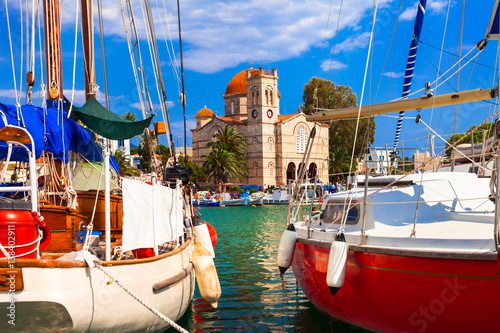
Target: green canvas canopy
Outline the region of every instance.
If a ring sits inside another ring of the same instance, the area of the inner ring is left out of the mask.
[[[145,128],[149,126],[153,116],[140,121],[133,121],[127,120],[106,109],[92,96],[91,96],[83,106],[79,107],[73,106],[70,118],[75,121],[79,120],[90,129],[101,136],[113,140],[126,140],[143,133]]]

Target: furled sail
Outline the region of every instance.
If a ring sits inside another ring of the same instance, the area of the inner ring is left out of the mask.
[[[500,32],[499,34],[500,29],[499,6],[499,1],[497,0],[493,8],[492,14],[486,35],[487,40],[488,39],[495,40],[499,40]]]
[[[418,46],[418,41],[419,41],[422,28],[425,11],[426,4],[426,0],[420,0],[418,6],[416,18],[414,24],[414,29],[409,52],[406,68],[403,89],[402,98],[406,99],[411,89],[412,82],[414,69],[415,65]],[[398,119],[394,144],[394,151],[396,151],[399,140],[404,115],[404,111],[400,111]]]
[[[140,121],[133,121],[127,120],[106,109],[91,95],[87,102],[83,106],[79,107],[73,106],[70,118],[76,121],[79,120],[94,132],[108,139],[115,140],[126,140],[143,133],[145,128],[149,126],[153,116]]]

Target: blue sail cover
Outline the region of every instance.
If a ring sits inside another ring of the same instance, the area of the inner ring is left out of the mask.
[[[426,0],[420,0],[418,6],[417,13],[414,24],[413,36],[410,47],[407,63],[405,74],[402,97],[404,99],[406,99],[411,90],[414,69],[415,65],[418,46],[418,42],[420,38],[423,22],[425,11],[426,4]],[[397,126],[394,145],[394,151],[396,151],[399,140],[404,115],[405,111],[400,111]]]
[[[79,153],[91,161],[103,161],[102,150],[94,140],[92,132],[83,128],[74,121],[68,118],[65,112],[61,115],[61,111],[49,104],[45,113],[43,108],[30,105],[22,105],[18,116],[16,106],[12,105],[0,104],[0,109],[6,117],[8,125],[22,126],[27,129],[33,138],[35,145],[37,159],[41,156],[43,151],[50,152],[57,158],[68,163],[68,151]],[[11,157],[11,161],[28,161],[26,151],[21,148],[13,149]],[[7,155],[7,144],[4,142],[0,142],[0,158],[5,158]],[[111,165],[118,173],[119,169],[115,160],[111,157],[110,161]],[[0,116],[0,128],[5,126]]]

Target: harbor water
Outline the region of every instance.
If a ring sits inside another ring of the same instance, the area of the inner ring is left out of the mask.
[[[208,303],[201,299],[199,292],[195,290],[194,301],[186,313],[178,323],[190,332],[358,332],[358,330],[334,321],[317,310],[307,299],[297,284],[291,268],[286,273],[282,283],[276,263],[276,259],[279,242],[286,223],[287,206],[268,206],[218,207],[198,207],[203,219],[211,224],[217,230],[218,240],[215,248],[216,256],[215,260],[222,291],[218,309],[212,309]],[[171,328],[167,333],[176,332]]]

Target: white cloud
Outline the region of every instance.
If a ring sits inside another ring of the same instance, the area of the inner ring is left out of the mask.
[[[0,90],[0,97],[11,98],[14,100],[15,100],[16,92],[14,89],[9,89],[5,90]],[[22,97],[25,93],[17,91],[18,97],[20,93]]]
[[[213,73],[252,60],[257,66],[261,63],[274,62],[295,57],[322,43],[324,37],[330,2],[319,0],[303,1],[273,0],[224,1],[216,2],[197,0],[181,3],[181,19],[183,35],[185,68],[203,73]],[[169,38],[168,22],[172,39],[177,40],[176,2],[167,3],[166,12],[162,8],[158,11],[153,1],[153,15],[156,21],[156,34],[159,43],[164,44],[163,37]],[[355,29],[366,15],[371,15],[373,0],[352,0],[344,3],[339,30],[350,28]],[[103,2],[104,31],[107,36],[112,35],[124,38],[123,25],[118,4],[114,2]],[[69,29],[74,26],[76,0],[65,0],[62,23]],[[145,32],[140,5],[136,6],[134,10],[139,36],[145,40]],[[330,16],[330,27],[327,34],[327,39],[332,38],[334,33],[332,20],[336,20],[340,4],[333,4]],[[378,7],[383,7],[393,0],[381,0]],[[162,59],[168,59],[167,54],[162,54]]]
[[[326,38],[331,39],[334,33],[340,4],[334,2],[330,11],[330,1],[321,0],[299,1],[280,0],[214,1],[193,0],[181,3],[181,19],[183,35],[185,68],[202,73],[213,73],[252,60],[256,65],[288,59],[298,56],[314,47],[320,46],[325,38],[325,29],[330,12],[329,27]],[[166,8],[156,7],[156,3],[152,1],[152,10],[155,21],[156,38],[164,48],[164,37],[174,40],[177,49],[177,11],[175,2],[166,2]],[[359,30],[363,19],[372,14],[373,0],[344,0],[339,30],[350,29]],[[101,3],[105,37],[124,39],[125,34],[118,2],[105,1]],[[62,30],[67,34],[74,35],[77,0],[65,0],[62,9]],[[134,3],[135,20],[140,38],[145,41],[145,28],[140,4]],[[379,0],[379,8],[384,8],[394,0]],[[163,61],[170,61],[166,53],[160,55]],[[9,4],[12,9],[18,8],[18,3]],[[95,16],[97,22],[97,6],[94,6]],[[144,59],[149,59],[149,55],[143,55]],[[143,47],[143,52],[147,52],[147,47]]]
[[[329,60],[326,60],[322,62],[321,66],[322,70],[326,72],[330,71],[330,69],[342,69],[347,67],[347,65],[338,61],[334,60],[333,61]]]
[[[400,72],[401,73],[391,72],[386,72],[381,75],[393,78],[400,78],[404,76],[404,73]]]
[[[335,48],[335,53],[340,52],[347,52],[364,48],[367,46],[370,40],[370,35],[372,35],[368,32],[365,32],[358,35],[351,37],[346,38],[343,42],[339,43]]]
[[[446,9],[448,4],[448,1],[446,1],[440,0],[442,1],[436,0],[434,0],[429,2],[428,7],[430,9],[431,13],[435,15],[444,14],[446,13]]]
[[[448,1],[442,0],[428,0],[426,7],[426,12],[432,15],[440,15],[446,13],[446,8],[448,4]],[[401,14],[400,12],[399,21],[412,21],[415,19],[419,2],[415,1],[412,6],[406,8]]]

